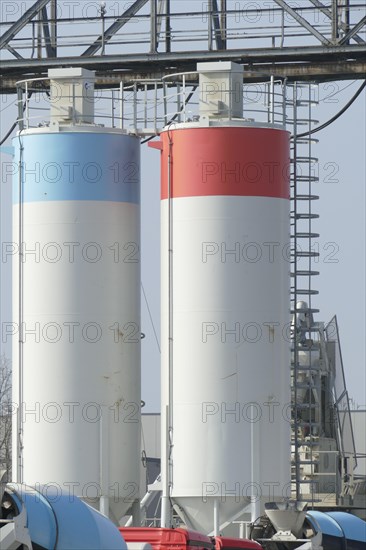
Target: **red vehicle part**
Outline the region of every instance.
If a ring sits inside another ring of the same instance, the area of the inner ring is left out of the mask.
[[[146,542],[150,544],[154,550],[214,550],[214,545],[211,538],[200,533],[179,528],[175,529],[161,528],[122,528],[118,528],[126,542]]]
[[[153,550],[240,550],[244,549],[253,550],[263,550],[261,545],[254,541],[248,540],[225,537],[209,537],[195,531],[191,531],[179,528],[175,529],[161,528],[125,528],[118,528],[127,543],[132,542],[141,542],[148,543],[152,546]]]
[[[229,550],[250,549],[263,550],[262,546],[258,543],[254,541],[246,539],[240,539],[225,537],[216,537],[213,539],[215,542],[215,550]]]

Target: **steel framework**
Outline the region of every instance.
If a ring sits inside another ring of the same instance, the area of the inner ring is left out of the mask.
[[[270,73],[294,81],[307,80],[320,81],[342,79],[362,79],[366,73],[366,3],[360,0],[300,0],[294,5],[285,0],[269,0],[260,3],[230,0],[189,1],[183,3],[176,0],[136,0],[126,8],[125,2],[102,2],[99,7],[97,2],[71,2],[64,0],[38,0],[22,13],[14,12],[14,3],[3,2],[0,43],[1,59],[2,93],[14,93],[16,80],[44,76],[48,68],[73,66],[77,65],[97,71],[97,87],[105,87],[119,81],[130,82],[142,78],[158,78],[168,73],[194,70],[198,61],[232,60],[244,64],[247,81],[257,81]],[[17,4],[20,10],[26,4],[22,2]],[[18,15],[16,20],[11,19],[11,14]],[[182,11],[183,4],[187,11]]]

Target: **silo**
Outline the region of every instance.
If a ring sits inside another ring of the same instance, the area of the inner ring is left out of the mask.
[[[162,294],[162,431],[165,435],[162,446],[162,472],[166,479],[164,507],[170,497],[176,505],[176,509],[189,526],[207,532],[217,532],[241,511],[250,509],[252,518],[259,514],[264,501],[282,500],[290,492],[290,418],[289,251],[289,134],[281,127],[271,124],[262,124],[243,118],[243,68],[233,63],[207,63],[198,65],[200,84],[200,112],[198,120],[167,126],[155,147],[161,149]],[[168,517],[163,511],[163,525]]]
[[[13,212],[14,246],[21,253],[14,256],[13,273],[14,286],[13,319],[20,337],[13,350],[14,376],[14,402],[19,405],[14,424],[14,447],[13,478],[47,491],[78,496],[118,521],[139,497],[140,412],[140,146],[138,138],[121,130],[94,123],[94,73],[83,69],[60,69],[49,72],[51,95],[50,122],[23,129],[14,139],[15,159],[20,169],[14,179],[14,208]]]

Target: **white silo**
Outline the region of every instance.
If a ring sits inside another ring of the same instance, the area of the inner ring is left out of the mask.
[[[281,127],[243,119],[243,67],[230,63],[198,64],[200,76],[200,115],[197,121],[169,125],[162,131],[160,143],[153,145],[161,150],[162,282],[162,418],[162,474],[166,480],[163,504],[163,526],[169,523],[167,509],[170,498],[189,526],[207,532],[216,532],[251,502],[252,516],[259,513],[262,502],[282,499],[290,490],[290,340],[289,329],[290,291],[288,254],[289,235],[289,134]]]
[[[60,69],[49,72],[51,91],[51,122],[35,127],[26,127],[14,137],[15,160],[20,166],[14,181],[13,239],[21,254],[15,257],[13,267],[14,292],[13,318],[19,329],[20,337],[13,350],[14,378],[14,402],[20,405],[14,424],[13,454],[13,478],[32,486],[56,489],[64,494],[77,495],[118,521],[139,498],[140,409],[140,146],[138,138],[121,130],[94,123],[94,73],[81,69]]]

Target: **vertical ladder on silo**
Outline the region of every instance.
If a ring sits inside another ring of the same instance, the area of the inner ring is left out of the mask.
[[[313,365],[311,359],[308,367],[300,363],[300,354],[307,351],[310,357],[317,348],[315,333],[317,329],[313,322],[313,316],[318,310],[313,307],[312,298],[319,293],[312,287],[312,278],[320,273],[313,268],[313,264],[319,256],[314,240],[320,235],[313,231],[313,221],[319,217],[313,210],[313,202],[319,198],[313,194],[313,186],[319,179],[313,171],[318,159],[312,155],[312,145],[318,141],[308,134],[317,122],[312,117],[312,108],[315,102],[312,96],[313,88],[311,84],[294,83],[292,87],[292,97],[288,102],[292,109],[292,115],[288,119],[292,132],[291,189],[291,314],[295,317],[300,314],[309,315],[306,341],[301,341],[300,336],[295,329],[293,334],[291,367],[292,373],[292,416],[293,420],[292,439],[293,457],[292,455],[293,479],[297,501],[303,500],[302,484],[308,484],[311,488],[311,501],[315,498],[316,480],[303,478],[302,471],[307,465],[313,473],[319,463],[312,451],[312,436],[319,432],[321,419],[319,366]],[[307,435],[306,445],[310,450],[309,456],[303,459],[301,448],[304,444]],[[309,306],[305,309],[298,303],[305,300]],[[306,397],[301,401],[300,396]]]

